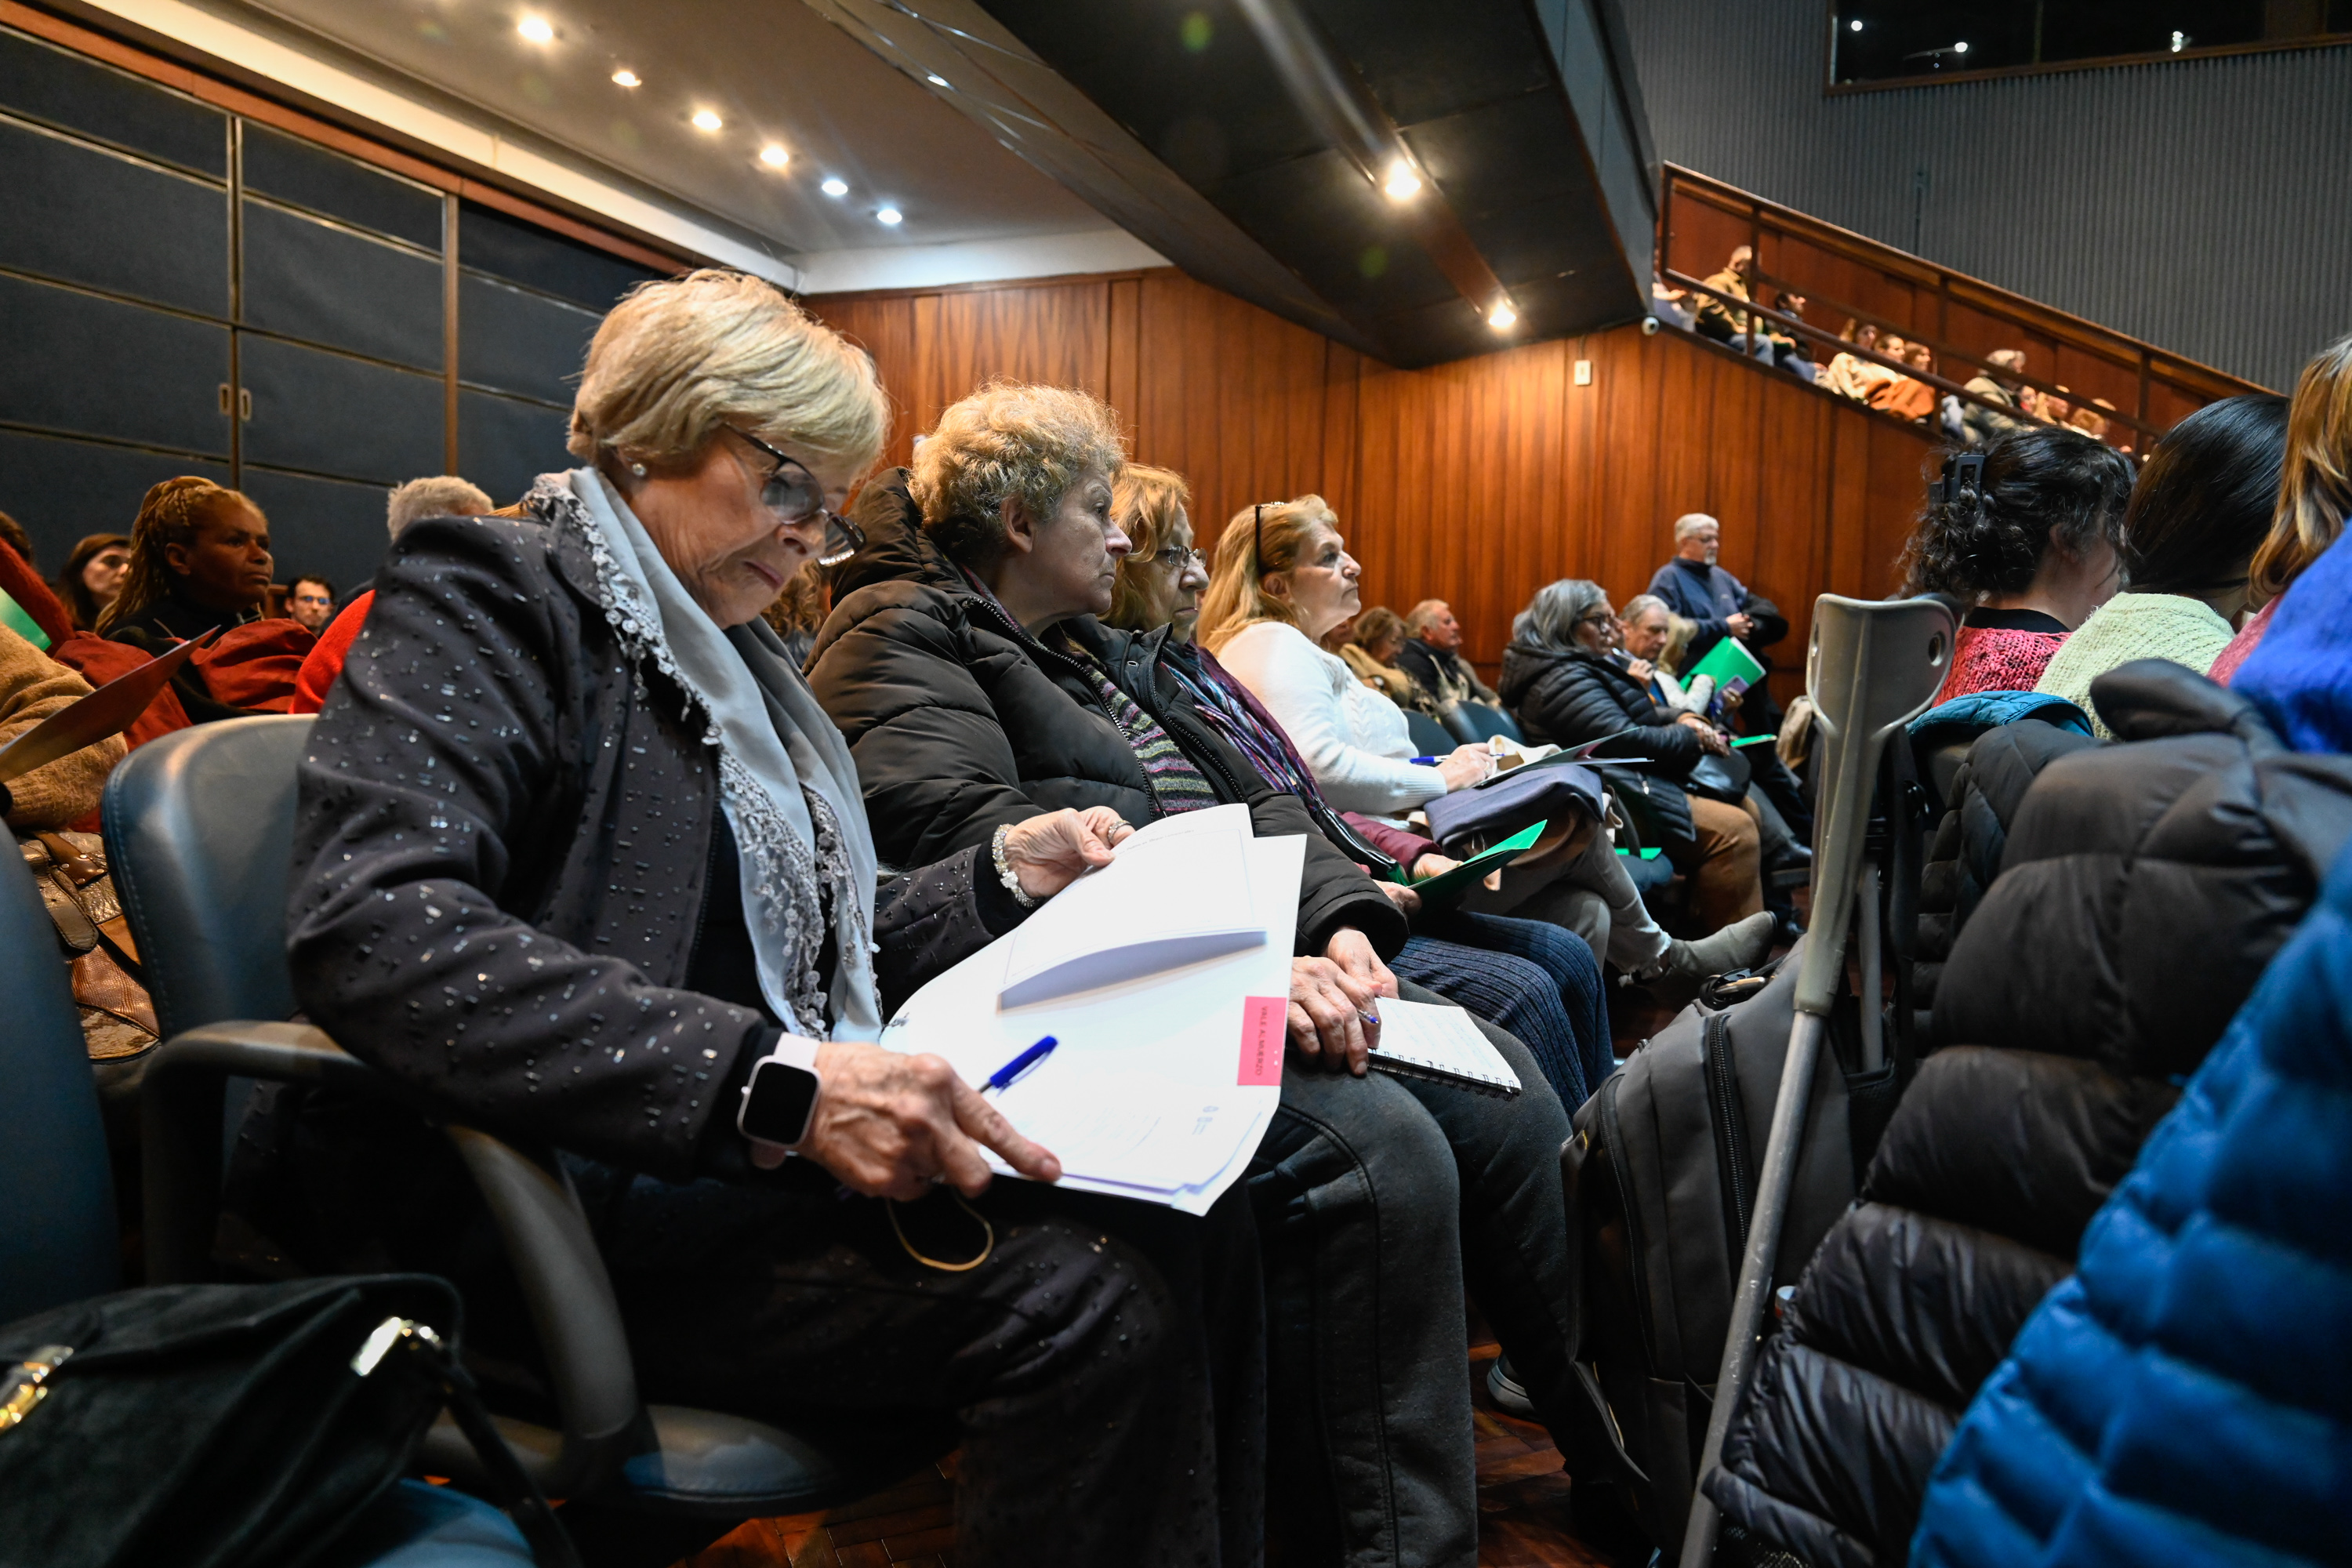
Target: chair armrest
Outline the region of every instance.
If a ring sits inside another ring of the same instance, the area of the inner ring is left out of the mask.
[[[446,1129],[488,1206],[542,1346],[565,1428],[558,1444],[510,1443],[544,1490],[578,1496],[618,1471],[642,1418],[625,1334],[608,1276],[571,1184],[561,1172],[478,1130],[450,1125]],[[428,1099],[351,1056],[315,1026],[234,1019],[184,1031],[152,1055],[142,1087],[144,1231],[149,1284],[194,1282],[207,1278],[222,1183],[224,1088],[231,1076],[331,1088],[398,1101],[440,1121],[445,1116]]]

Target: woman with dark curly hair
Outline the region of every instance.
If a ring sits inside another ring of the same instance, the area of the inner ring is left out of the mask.
[[[2117,590],[2123,515],[2135,477],[2132,462],[2104,444],[2074,431],[2031,426],[2005,432],[1977,451],[1948,457],[1945,481],[1933,492],[1900,557],[1907,593],[1941,595],[1957,601],[1964,616],[1949,673],[1936,700],[1939,703],[1982,690],[2032,690],[2064,638]]]

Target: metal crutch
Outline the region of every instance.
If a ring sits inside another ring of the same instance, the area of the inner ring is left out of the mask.
[[[1816,601],[1808,663],[1808,694],[1815,706],[1814,732],[1824,795],[1816,816],[1811,932],[1796,984],[1794,1017],[1696,1478],[1717,1468],[1734,1406],[1751,1366],[1798,1158],[1815,1066],[1840,979],[1880,756],[1888,739],[1927,707],[1943,679],[1957,631],[1950,610],[1936,600],[1860,601],[1825,594]],[[1702,1489],[1696,1491],[1689,1514],[1680,1568],[1708,1568],[1720,1523],[1717,1511]]]

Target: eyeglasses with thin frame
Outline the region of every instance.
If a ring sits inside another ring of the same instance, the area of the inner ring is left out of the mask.
[[[730,424],[724,427],[776,461],[777,467],[767,478],[761,491],[761,503],[782,527],[799,528],[821,518],[824,524],[824,539],[816,557],[818,565],[830,568],[852,557],[866,542],[863,531],[848,520],[827,510],[820,484],[803,463],[742,428]]]
[[[1180,571],[1188,564],[1205,568],[1207,561],[1206,552],[1197,548],[1181,548],[1171,546],[1157,551],[1146,559],[1153,565]]]

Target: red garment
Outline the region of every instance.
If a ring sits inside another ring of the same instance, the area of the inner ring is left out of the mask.
[[[93,689],[101,687],[149,661],[152,656],[147,650],[128,644],[108,641],[85,632],[77,632],[49,649],[49,657],[81,674]],[[127,746],[134,750],[143,743],[188,726],[191,722],[176,691],[168,683],[151,701],[146,710],[123,733]]]
[[[1403,828],[1394,827],[1357,813],[1343,813],[1342,816],[1348,826],[1368,843],[1404,867],[1408,873],[1423,855],[1444,853],[1433,839]]]
[[[296,714],[319,713],[362,626],[373,599],[373,589],[356,596],[320,636],[317,644],[304,659],[296,679],[294,694],[288,711]]]
[[[2013,629],[1962,626],[1957,637],[1950,669],[1936,699],[1936,705],[1985,690],[2032,691],[2055,653],[2065,639],[2063,635]]]
[[[38,578],[30,566],[12,547],[0,543],[0,588],[18,604],[48,637],[51,650],[75,635],[67,611],[48,584]]]
[[[2209,678],[2225,687],[2231,685],[2238,669],[2257,648],[2268,628],[2273,612],[2286,595],[2283,594],[2271,599],[2256,616],[2239,630],[2209,668]]]
[[[253,621],[228,629],[189,659],[215,700],[242,709],[283,713],[289,711],[298,672],[318,638],[290,617]]]

